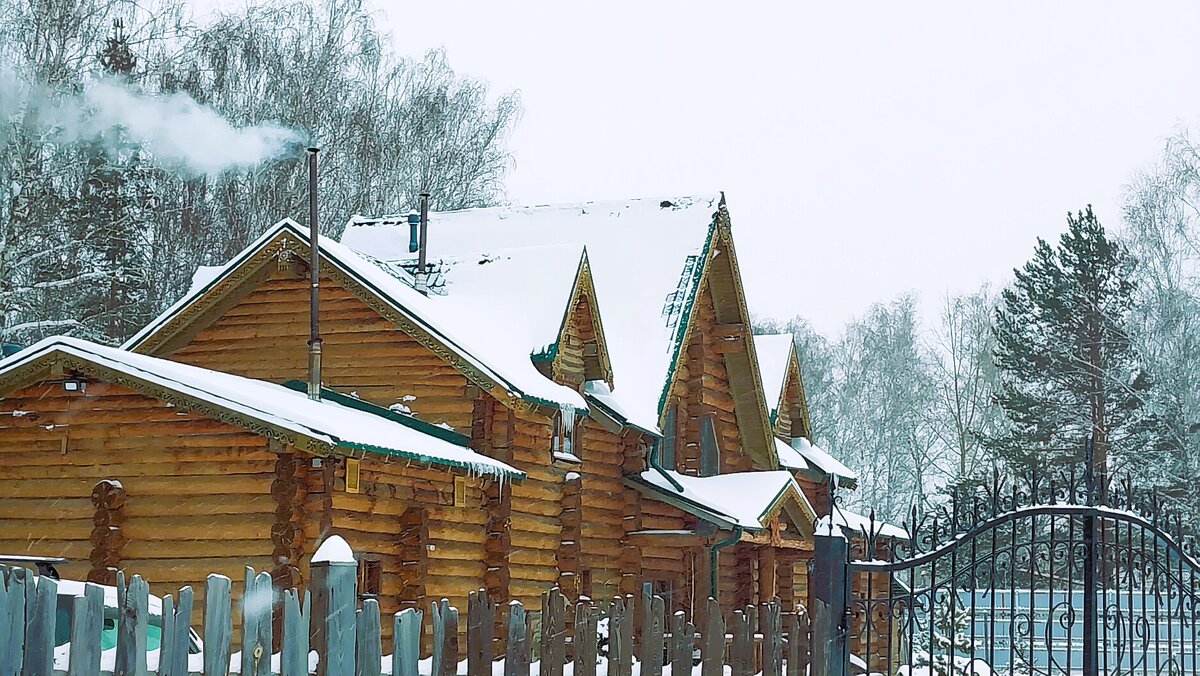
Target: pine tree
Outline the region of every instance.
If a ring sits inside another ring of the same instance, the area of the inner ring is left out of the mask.
[[[1084,212],[1068,216],[1068,227],[1056,248],[1039,238],[1034,257],[1015,273],[1015,282],[1003,292],[993,328],[996,340],[995,358],[1002,382],[996,400],[1006,417],[1006,431],[987,440],[991,449],[1017,470],[1072,466],[1080,470],[1087,436],[1094,438],[1094,460],[1099,486],[1104,486],[1108,468],[1145,456],[1152,449],[1156,419],[1144,405],[1151,383],[1128,336],[1127,327],[1134,287],[1132,279],[1133,259],[1119,242],[1110,239],[1089,206]]]
[[[121,127],[106,131],[84,149],[87,169],[75,203],[69,213],[68,222],[81,246],[80,274],[99,273],[99,278],[71,291],[72,297],[64,300],[75,308],[74,316],[83,323],[80,332],[90,338],[116,343],[123,341],[149,319],[152,309],[145,302],[144,248],[140,240],[140,215],[147,196],[142,188],[147,169],[141,166],[137,145],[128,142]],[[97,58],[108,77],[132,79],[138,60],[129,46],[122,22],[118,19]]]

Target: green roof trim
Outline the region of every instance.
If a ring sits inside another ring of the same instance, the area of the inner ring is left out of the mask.
[[[731,529],[738,526],[737,520],[733,517],[724,513],[696,502],[680,494],[661,487],[645,480],[636,474],[627,474],[624,478],[629,484],[652,493],[658,499],[704,520],[715,524],[723,528]],[[761,526],[758,530],[762,530]]]
[[[371,413],[418,431],[465,448],[469,447],[470,440],[468,436],[391,410],[363,400],[322,387],[321,392],[322,398],[364,412]],[[284,387],[300,392],[307,392],[307,382],[293,379],[283,383]],[[351,447],[361,447],[354,444],[342,444]],[[390,450],[374,447],[370,447],[377,450]],[[446,463],[447,461],[438,460],[437,462]]]
[[[531,358],[534,363],[553,361],[556,357],[558,352],[558,342],[553,342],[545,348],[538,352],[531,353]]]
[[[673,340],[671,359],[658,403],[658,410],[660,414],[664,408],[672,379],[676,369],[683,341],[698,292],[699,282],[708,263],[710,256],[712,243],[717,229],[717,213],[714,214],[700,253],[702,260],[694,271],[684,308],[679,320]]]
[[[377,446],[370,444],[339,442],[339,446],[346,448],[375,452],[395,457],[409,458],[430,464],[466,469],[474,472],[479,468],[471,463],[441,458],[434,458],[417,453]],[[505,471],[497,469],[493,472],[485,472],[489,474],[502,474],[511,478],[522,479],[526,477],[526,473],[519,470]]]

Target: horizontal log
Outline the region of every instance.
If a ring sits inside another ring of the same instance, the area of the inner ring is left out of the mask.
[[[139,477],[168,477],[182,474],[197,475],[214,475],[225,476],[243,474],[265,474],[273,470],[274,461],[259,461],[255,462],[181,463],[157,463],[153,462],[135,463],[80,465],[64,465],[54,466],[54,476],[61,478],[88,478],[97,481],[110,477],[118,477],[125,481],[132,481]],[[8,466],[0,464],[0,479],[29,479],[46,477],[48,465],[14,465]],[[126,456],[125,460],[132,459]]]
[[[27,540],[33,542],[49,537],[66,540],[88,540],[94,527],[91,518],[65,518],[53,521],[23,518],[19,511],[14,513],[6,513],[0,521],[0,540]]]
[[[225,557],[268,557],[272,555],[273,545],[269,539],[228,539],[216,544],[210,541],[179,541],[131,540],[125,546],[122,552],[124,559],[187,559],[210,556],[218,552]]]
[[[122,528],[123,534],[131,540],[140,539],[157,541],[176,540],[186,541],[193,540],[260,539],[269,541],[272,519],[265,515],[258,518],[249,518],[245,515],[220,515],[186,516],[169,515],[156,517],[143,516],[136,519],[127,519]]]
[[[94,511],[94,506],[90,498],[83,498],[18,499],[6,498],[0,498],[0,520],[13,519],[50,520],[76,518],[86,518],[90,520]]]

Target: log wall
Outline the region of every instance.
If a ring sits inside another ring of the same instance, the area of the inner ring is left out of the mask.
[[[323,344],[322,378],[325,385],[384,407],[401,404],[410,408],[416,417],[435,424],[445,422],[462,433],[470,434],[472,401],[464,394],[469,381],[444,359],[402,332],[347,290],[325,277],[321,278],[320,315]],[[287,268],[278,270],[173,353],[162,356],[203,367],[275,382],[306,378],[309,325],[309,292],[307,279]]]
[[[700,428],[702,415],[712,415],[720,453],[720,473],[747,471],[752,469],[750,458],[742,451],[736,414],[724,354],[730,347],[730,342],[719,331],[713,300],[708,284],[702,284],[695,299],[691,317],[692,327],[669,392],[668,403],[676,404],[676,469],[684,474],[698,475],[700,471]]]
[[[213,571],[240,581],[245,564],[269,571],[274,567],[272,529],[278,505],[270,492],[278,458],[264,438],[226,423],[183,411],[119,385],[91,381],[83,394],[64,392],[59,382],[45,381],[12,391],[0,401],[0,469],[0,552],[22,555],[67,557],[72,561],[59,569],[65,579],[87,579],[93,527],[92,488],[103,479],[117,479],[127,493],[122,524],[121,568],[148,578],[153,594],[173,593],[184,583],[201,590],[206,576]],[[204,598],[197,594],[194,618],[200,619]]]

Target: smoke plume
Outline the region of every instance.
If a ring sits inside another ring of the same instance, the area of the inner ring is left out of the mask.
[[[101,144],[114,157],[132,143],[149,155],[156,165],[184,174],[213,175],[231,170],[252,168],[270,160],[295,154],[304,146],[306,135],[295,129],[273,124],[236,127],[212,109],[199,103],[186,93],[151,95],[138,91],[132,84],[116,79],[95,80],[86,85],[82,93],[50,92],[27,83],[14,87],[18,80],[0,78],[0,102],[8,98],[7,104],[0,104],[0,122],[8,121],[14,109],[21,109],[41,126],[48,140],[65,143],[88,141]]]

